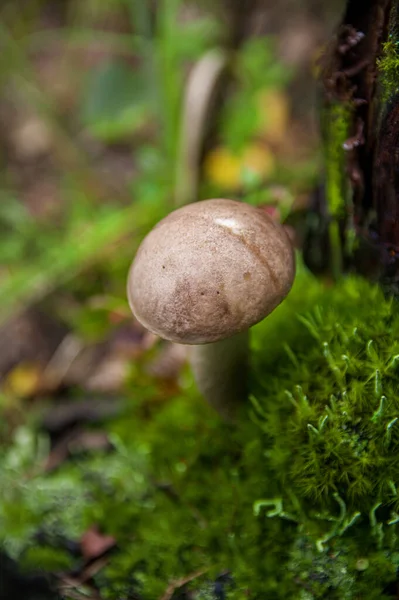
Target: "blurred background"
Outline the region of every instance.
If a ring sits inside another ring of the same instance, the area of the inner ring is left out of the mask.
[[[159,218],[183,203],[216,196],[237,198],[264,205],[281,220],[296,207],[304,206],[321,170],[318,130],[317,61],[339,18],[343,1],[284,0],[278,3],[261,1],[105,0],[3,1],[0,14],[1,40],[0,144],[1,152],[0,251],[0,348],[1,406],[46,390],[78,385],[93,391],[119,389],[125,373],[125,364],[135,355],[141,334],[128,312],[125,295],[126,271],[141,237]]]
[[[127,271],[141,238],[162,217],[181,204],[211,197],[237,198],[263,207],[274,217],[284,221],[305,208],[322,171],[317,80],[318,61],[339,19],[344,0],[217,0],[16,0],[2,1],[0,9],[0,441],[2,455],[15,443],[29,453],[30,433],[37,426],[51,438],[40,467],[48,472],[60,465],[72,450],[104,448],[109,442],[105,430],[86,430],[84,425],[115,414],[140,381],[148,384],[148,394],[156,392],[164,399],[176,393],[185,356],[183,348],[159,342],[133,319],[127,305],[125,290]],[[7,529],[6,551],[17,557],[18,531]],[[10,515],[4,505],[0,511],[0,522],[10,527]]]

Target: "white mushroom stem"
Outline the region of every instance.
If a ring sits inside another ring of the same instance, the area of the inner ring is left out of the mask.
[[[227,420],[234,420],[239,407],[244,405],[247,397],[247,381],[249,345],[249,330],[245,331],[220,341],[191,347],[191,363],[197,385],[200,391],[210,404],[217,410],[219,414]]]

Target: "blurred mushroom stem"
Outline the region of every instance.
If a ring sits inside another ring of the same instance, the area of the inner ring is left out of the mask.
[[[198,200],[198,190],[200,171],[201,154],[212,117],[212,112],[215,108],[220,84],[226,72],[228,61],[228,54],[220,50],[214,49],[205,53],[193,68],[189,76],[185,93],[179,147],[179,159],[177,163],[178,167],[176,179],[175,200],[176,206],[181,206]]]
[[[200,391],[206,399],[226,421],[234,421],[239,409],[244,405],[247,395],[247,386],[249,343],[249,330],[220,341],[207,344],[192,346],[190,354],[192,368],[197,385]]]

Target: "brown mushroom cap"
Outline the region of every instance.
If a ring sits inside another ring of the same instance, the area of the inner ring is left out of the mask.
[[[215,342],[243,331],[262,320],[284,299],[292,285],[295,273],[295,265],[293,248],[283,227],[271,219],[264,211],[243,203],[224,199],[215,199],[190,204],[171,213],[157,224],[145,238],[139,248],[130,270],[128,281],[128,296],[131,309],[138,320],[148,329],[165,339],[185,344],[201,344]]]

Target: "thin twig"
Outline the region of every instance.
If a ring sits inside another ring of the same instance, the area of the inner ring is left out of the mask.
[[[175,591],[193,580],[198,578],[205,574],[209,569],[203,569],[205,570],[200,570],[193,573],[185,577],[180,578],[170,583],[164,594],[158,600],[171,600],[172,597]]]

